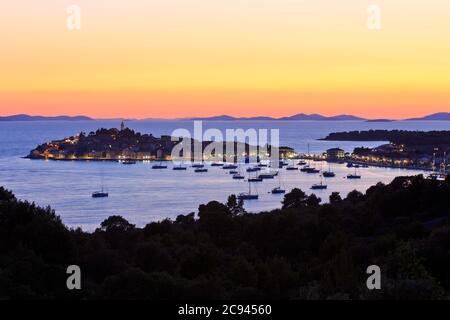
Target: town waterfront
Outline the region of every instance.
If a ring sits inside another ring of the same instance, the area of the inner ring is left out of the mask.
[[[141,226],[149,222],[166,218],[174,218],[178,215],[196,211],[198,205],[212,200],[225,201],[229,194],[246,191],[248,186],[244,181],[235,181],[219,167],[211,167],[207,173],[195,173],[191,168],[183,172],[171,170],[171,163],[167,170],[151,170],[151,163],[145,162],[129,166],[114,162],[47,161],[23,159],[36,145],[51,140],[64,138],[83,131],[88,133],[99,128],[119,127],[120,121],[93,121],[59,122],[50,121],[46,122],[0,122],[0,185],[12,190],[21,199],[33,201],[40,205],[50,205],[62,218],[63,222],[72,227],[80,226],[89,231],[94,230],[106,217],[119,213],[131,222]],[[301,153],[307,152],[309,144],[310,153],[320,153],[331,147],[339,147],[350,153],[357,146],[374,147],[382,142],[346,142],[317,140],[332,132],[375,129],[434,130],[450,130],[450,122],[426,121],[371,122],[357,121],[325,121],[284,121],[215,121],[204,123],[204,128],[217,128],[221,130],[228,128],[280,129],[280,143],[294,148]],[[344,196],[353,189],[363,191],[380,181],[388,184],[395,176],[417,174],[422,172],[397,169],[371,167],[358,169],[363,179],[352,181],[343,178],[354,170],[342,164],[333,164],[332,170],[336,172],[336,177],[325,181],[329,189],[314,192],[325,201],[331,192],[338,191]],[[171,134],[173,130],[180,128],[192,130],[194,124],[190,121],[153,121],[125,121],[128,127],[142,133],[151,133],[156,136]],[[281,196],[267,193],[280,182],[276,179],[254,184],[261,198],[257,201],[247,202],[245,206],[248,211],[255,212],[280,207]],[[288,191],[294,187],[299,187],[309,193],[311,185],[319,182],[319,176],[281,169],[281,182]],[[102,181],[110,196],[104,199],[91,199],[90,194],[100,188]],[[314,161],[315,168],[327,170],[328,164]]]

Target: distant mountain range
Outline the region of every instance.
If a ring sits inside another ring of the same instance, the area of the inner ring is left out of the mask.
[[[406,120],[415,121],[428,121],[432,120],[436,121],[450,121],[450,113],[446,112],[439,112],[441,113],[436,113],[426,116],[419,118],[414,118],[408,119]]]
[[[278,118],[260,116],[258,117],[234,117],[227,115],[215,116],[211,117],[195,118],[189,118],[186,120],[194,120],[217,121],[235,121],[240,120],[238,121],[249,120],[254,121],[258,120],[269,121],[273,120],[282,121],[339,121],[362,120],[366,119],[350,115],[340,115],[328,117],[317,114],[306,114],[302,113],[291,116]]]
[[[307,114],[301,113],[291,116],[278,118],[266,117],[234,117],[227,115],[215,116],[211,117],[195,118],[189,118],[184,120],[193,120],[216,121],[225,121],[262,120],[267,121],[267,120],[290,121],[355,121],[382,122],[389,122],[397,120],[385,119],[367,119],[351,115],[341,114],[343,115],[329,116],[329,117],[318,114]],[[415,118],[405,119],[405,121],[429,121],[433,120],[438,121],[450,121],[450,113],[445,112],[440,112],[419,118]]]
[[[324,116],[317,114],[306,114],[300,113],[302,114],[297,114],[289,117],[285,117],[278,119],[281,120],[289,120],[312,121],[310,120],[317,121],[348,121],[361,120],[365,120],[363,118],[351,115],[341,114],[343,115],[329,116],[331,117]]]
[[[20,114],[16,115],[0,117],[0,121],[92,121],[95,119],[85,116],[56,116],[52,117],[42,116],[32,116],[24,114]]]
[[[201,117],[177,119],[178,120],[192,120],[215,121],[357,121],[380,122],[386,122],[395,121],[397,120],[383,119],[367,119],[351,115],[341,114],[343,115],[329,116],[325,116],[318,114],[307,114],[301,113],[291,116],[276,118],[263,116],[249,117],[235,117],[227,115],[214,116],[210,117]],[[106,120],[106,119],[95,119],[85,116],[56,116],[52,117],[42,116],[32,116],[24,114],[17,114],[19,115],[6,116],[0,117],[0,121],[83,121]],[[417,118],[404,119],[406,121],[450,121],[450,112],[440,112]],[[122,119],[107,119],[109,120],[124,120]],[[144,120],[157,120],[149,118]],[[127,121],[138,120],[136,119],[131,119]]]

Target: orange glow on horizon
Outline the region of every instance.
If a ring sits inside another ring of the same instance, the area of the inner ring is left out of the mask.
[[[80,31],[68,31],[65,25],[67,0],[60,3],[46,0],[34,3],[24,0],[18,0],[4,5],[0,28],[1,51],[0,56],[0,115],[24,114],[49,116],[62,115],[84,115],[96,118],[174,118],[221,115],[225,114],[239,117],[260,116],[282,117],[300,113],[318,113],[324,115],[350,114],[367,118],[404,119],[439,112],[450,112],[450,18],[450,2],[437,0],[376,0],[382,11],[382,30],[370,31],[366,26],[368,1],[349,0],[344,3],[331,3],[327,0],[306,1],[296,0],[264,0],[226,1],[194,0],[111,1],[77,0],[82,10]]]
[[[378,118],[401,119],[423,116],[432,113],[446,110],[450,102],[446,93],[435,92],[430,94],[418,92],[410,92],[409,97],[413,102],[402,102],[402,94],[394,92],[360,92],[356,93],[340,92],[280,92],[266,91],[262,92],[236,91],[231,92],[223,91],[207,92],[199,91],[181,91],[173,92],[160,92],[47,92],[29,93],[22,95],[13,94],[3,95],[4,102],[9,105],[16,104],[14,113],[4,111],[2,115],[8,115],[24,113],[34,115],[54,116],[61,115],[85,115],[97,118],[133,118],[137,119],[152,118],[163,118],[167,119],[224,115],[239,117],[263,116],[282,117],[302,113],[310,114],[319,113],[325,116],[331,116],[341,114],[349,114],[371,119]],[[360,101],[366,99],[365,108],[361,108]],[[391,109],[386,113],[385,108]]]

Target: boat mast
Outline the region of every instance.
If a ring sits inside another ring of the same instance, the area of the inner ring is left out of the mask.
[[[441,173],[445,178],[446,174],[446,152],[444,152],[443,163],[442,161],[441,168],[441,172],[443,173]]]
[[[310,145],[308,142],[307,146],[308,154],[307,158],[308,156],[308,166],[312,165],[311,164],[310,159]]]
[[[279,184],[279,188],[281,188],[281,173],[279,173],[278,176]]]
[[[101,172],[101,191],[103,194],[104,190],[104,171],[102,167]]]
[[[434,151],[433,156],[432,169],[432,173],[435,174],[436,162],[436,154]]]

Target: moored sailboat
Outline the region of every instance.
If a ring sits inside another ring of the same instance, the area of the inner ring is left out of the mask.
[[[227,165],[223,165],[222,168],[222,169],[227,170],[233,170],[238,168],[238,166],[234,164],[225,164]]]
[[[161,161],[159,164],[156,164],[152,166],[152,169],[167,169],[167,165],[163,165]]]
[[[109,193],[104,191],[103,174],[102,172],[101,179],[101,189],[100,191],[96,191],[92,193],[92,198],[101,198],[108,197],[109,195]]]
[[[361,175],[358,175],[356,171],[356,167],[355,166],[355,170],[354,174],[349,174],[347,175],[347,179],[361,179]]]
[[[182,171],[187,170],[187,167],[182,165],[181,162],[178,166],[174,166],[173,169],[174,170],[178,171]]]
[[[281,187],[281,174],[279,174],[278,177],[278,182],[279,180],[278,186],[273,188],[271,191],[272,194],[283,194],[287,191]]]
[[[331,166],[329,163],[328,171],[325,171],[322,173],[323,177],[328,178],[334,177],[336,176],[334,172],[331,170]]]
[[[321,180],[319,184],[315,184],[311,186],[311,189],[314,190],[320,190],[327,189],[327,185],[323,184],[322,175],[321,176]]]
[[[248,193],[240,193],[237,198],[240,200],[256,200],[260,197],[259,196],[258,194],[252,194],[251,189],[251,183],[249,180],[249,189]]]

